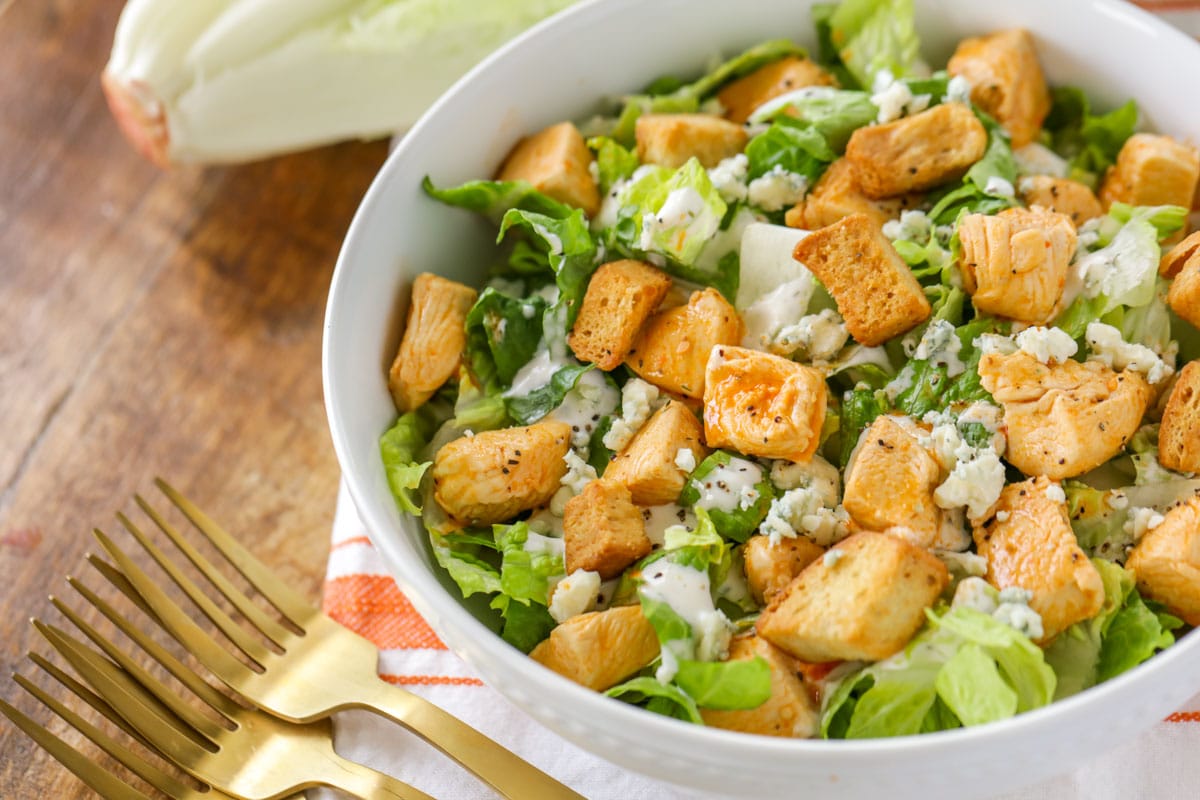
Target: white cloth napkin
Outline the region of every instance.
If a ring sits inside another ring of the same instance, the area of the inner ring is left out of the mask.
[[[558,737],[474,677],[467,666],[444,647],[395,586],[370,542],[343,484],[339,495],[326,587],[325,610],[336,619],[374,640],[381,649],[381,675],[423,696],[498,741],[585,796],[597,800],[720,800],[723,796],[686,790],[635,774],[595,757]],[[996,800],[1170,800],[1200,796],[1200,699],[1198,695],[1182,710],[1138,738],[1071,773]],[[445,800],[494,800],[498,797],[437,751],[395,725],[365,712],[349,712],[336,716],[335,746],[340,754],[393,775]],[[333,792],[309,794],[332,799]]]

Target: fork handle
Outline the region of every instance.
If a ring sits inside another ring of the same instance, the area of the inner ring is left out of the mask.
[[[410,785],[379,771],[348,760],[330,751],[328,761],[324,762],[318,770],[321,774],[318,779],[321,784],[341,790],[361,800],[437,800],[431,796]]]
[[[509,800],[588,800],[504,747],[429,701],[402,688],[378,679],[371,684],[362,686],[366,697],[346,707],[361,708],[396,722],[426,740]]]

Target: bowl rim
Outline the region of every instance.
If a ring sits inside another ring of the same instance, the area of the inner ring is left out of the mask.
[[[330,369],[337,326],[337,310],[371,209],[398,166],[417,145],[425,129],[460,92],[482,74],[567,25],[585,26],[595,18],[637,9],[641,0],[584,0],[537,23],[493,52],[458,80],[423,114],[390,152],[361,201],[347,231],[333,273],[327,301],[322,349],[322,385],[331,437],[344,481],[372,544],[379,550],[391,575],[424,619],[441,615],[452,635],[436,632],[446,640],[455,639],[454,628],[470,636],[505,670],[534,670],[546,693],[571,699],[573,714],[584,718],[593,713],[611,717],[621,724],[640,728],[646,733],[672,738],[680,747],[716,745],[728,752],[741,750],[771,757],[821,756],[831,769],[868,755],[912,756],[931,751],[964,750],[975,747],[980,740],[1023,739],[1036,730],[1063,723],[1123,694],[1129,684],[1147,682],[1184,660],[1200,665],[1200,635],[1189,635],[1131,670],[1072,696],[1010,718],[978,726],[888,738],[831,740],[769,737],[698,725],[655,714],[587,689],[550,670],[507,643],[478,620],[424,566],[409,570],[401,560],[390,556],[390,522],[373,506],[377,499],[358,475],[346,467],[354,447],[342,422],[341,395],[332,382]],[[1197,47],[1196,41],[1150,11],[1122,0],[1058,0],[1144,25],[1158,35]],[[442,606],[434,602],[435,597],[448,601]]]

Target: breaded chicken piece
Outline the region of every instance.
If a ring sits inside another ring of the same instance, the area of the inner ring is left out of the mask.
[[[968,38],[961,41],[946,68],[952,76],[963,76],[971,85],[971,100],[995,119],[1010,133],[1013,147],[1018,148],[1034,141],[1051,107],[1051,98],[1037,55],[1032,35],[1026,29],[1009,29],[985,36]]]
[[[1023,351],[1007,355],[988,353],[981,358],[978,369],[983,387],[1003,406],[1008,440],[1006,459],[1027,475],[1043,475],[1056,480],[1077,476],[1108,461],[1122,449],[1138,428],[1154,393],[1141,374],[1128,369],[1119,373],[1095,361],[1080,363],[1072,360],[1048,366]]]
[[[639,605],[617,607],[602,611],[586,613],[572,617],[553,629],[549,637],[530,652],[530,657],[552,670],[579,684],[596,691],[604,691],[624,680],[653,660],[661,650],[653,627],[645,618]]]
[[[598,212],[601,200],[597,182],[589,170],[593,157],[578,129],[571,122],[561,122],[520,140],[506,158],[497,174],[497,181],[525,180],[545,195],[561,202],[582,209],[590,218]]]
[[[758,657],[765,659],[771,669],[771,691],[769,699],[756,708],[747,710],[723,711],[701,709],[701,716],[707,726],[769,736],[800,738],[814,737],[819,729],[820,713],[813,695],[798,674],[794,660],[764,639],[752,633],[734,638],[730,644],[728,661],[749,660]]]
[[[705,382],[704,428],[706,442],[712,447],[730,447],[745,454],[801,462],[809,461],[819,444],[827,403],[827,390],[823,373],[779,356],[741,347],[717,346],[709,359]]]
[[[564,459],[570,444],[570,426],[560,421],[546,420],[533,425],[484,432],[450,441],[437,452],[432,469],[436,501],[454,519],[472,525],[490,524],[507,521],[520,512],[546,504],[558,489],[567,469]]]
[[[1042,209],[1011,208],[997,215],[969,214],[961,220],[958,230],[961,246],[960,266],[964,287],[980,311],[1033,324],[1045,323],[1055,315],[1064,289],[1068,265],[1076,249],[1077,238],[1074,226],[1067,216]]]
[[[742,551],[747,581],[752,595],[759,604],[769,603],[781,591],[808,565],[823,555],[825,549],[806,537],[784,538],[774,545],[766,535],[755,535],[748,539]]]
[[[1023,177],[1019,182],[1018,189],[1022,202],[1031,207],[1039,207],[1068,216],[1076,228],[1089,220],[1103,215],[1104,211],[1098,199],[1090,187],[1078,181],[1045,175]]]
[[[428,273],[421,273],[414,281],[405,329],[399,349],[389,371],[389,389],[398,410],[403,413],[413,410],[427,401],[447,380],[458,372],[466,342],[465,318],[478,297],[475,290],[462,284]]]
[[[695,415],[681,402],[673,400],[655,412],[624,449],[613,458],[604,474],[604,480],[624,485],[630,492],[634,503],[645,506],[660,505],[676,501],[686,482],[688,473],[675,463],[680,449],[690,449],[697,464],[707,457],[709,451],[704,445],[701,424]]]
[[[984,526],[975,528],[974,537],[978,553],[989,561],[986,580],[997,589],[1016,587],[1032,592],[1030,607],[1041,615],[1044,634],[1042,642],[1048,642],[1072,624],[1092,617],[1099,612],[1105,597],[1103,583],[1098,571],[1079,546],[1069,522],[1066,505],[1056,484],[1042,476],[1004,487],[998,503],[996,516]]]
[[[902,536],[917,545],[929,547],[937,535],[941,515],[933,497],[940,480],[939,466],[927,450],[907,431],[888,416],[879,416],[862,435],[859,445],[847,467],[843,505],[857,524],[868,530],[883,531],[896,528],[906,531]]]
[[[687,305],[665,309],[651,316],[637,335],[626,357],[626,365],[642,379],[662,389],[691,398],[703,398],[705,372],[710,352],[715,345],[732,345],[741,341],[743,330],[741,319],[732,305],[713,288],[692,293]]]
[[[1173,613],[1192,626],[1200,626],[1200,498],[1192,497],[1168,511],[1159,525],[1146,532],[1130,554],[1125,566],[1135,574],[1139,591],[1145,596],[1163,604]]]

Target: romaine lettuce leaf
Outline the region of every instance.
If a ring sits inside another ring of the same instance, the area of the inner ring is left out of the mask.
[[[903,651],[884,661],[870,665],[844,678],[828,696],[822,712],[822,735],[828,738],[862,738],[907,735],[994,721],[1049,704],[1054,691],[1055,677],[1038,647],[1024,635],[987,615],[966,607],[927,611],[928,624]]]
[[[751,659],[716,662],[681,660],[674,680],[675,684],[694,700],[698,707],[720,710],[740,710],[757,708],[771,696],[771,676],[770,667],[766,660],[758,655]]]
[[[781,96],[765,104],[749,118],[752,123],[777,121],[785,118],[806,124],[822,135],[830,148],[837,154],[841,154],[854,130],[874,122],[878,115],[878,109],[871,101],[868,92],[835,89],[831,87],[808,87]]]
[[[1114,163],[1123,144],[1135,132],[1139,117],[1137,105],[1132,100],[1105,115],[1092,115],[1089,99],[1082,89],[1074,87],[1058,87],[1052,90],[1052,108],[1044,123],[1051,147],[1060,155],[1067,159],[1071,168],[1071,177],[1093,187],[1106,169]]]
[[[564,398],[576,385],[582,375],[595,366],[589,365],[566,365],[557,370],[546,385],[520,396],[506,397],[504,401],[508,413],[519,425],[529,425],[544,417],[564,402]]]
[[[978,372],[978,364],[982,354],[974,343],[984,333],[1005,333],[1009,326],[1007,322],[991,317],[981,316],[955,329],[962,346],[957,357],[965,364],[963,372],[951,378],[947,367],[922,359],[911,359],[897,377],[896,384],[903,388],[892,400],[893,407],[919,419],[930,411],[942,410],[954,404],[981,401],[993,402],[991,396],[983,387]]]
[[[515,601],[502,593],[493,600],[491,607],[500,611],[503,618],[502,638],[523,652],[528,653],[548,636],[557,623],[550,614],[546,606],[536,603],[527,604]]]
[[[828,41],[836,50],[840,61],[861,87],[871,87],[877,72],[887,69],[898,79],[921,72],[920,43],[916,32],[912,0],[843,0],[828,18]]]
[[[844,393],[841,409],[840,434],[841,439],[840,462],[843,467],[847,464],[862,432],[879,416],[887,412],[890,406],[886,394],[880,390],[864,389],[853,389]]]
[[[745,508],[738,507],[729,512],[717,508],[697,509],[698,513],[703,511],[721,537],[737,542],[744,542],[758,527],[769,510],[771,503],[776,498],[776,491],[765,471],[761,471],[761,479],[753,486],[759,495],[754,503]],[[713,471],[726,466],[735,458],[741,458],[725,451],[717,450],[712,453],[695,468],[680,494],[679,504],[692,507],[700,499],[704,482]]]
[[[997,192],[993,184],[1015,189],[1017,178],[1017,170],[1008,135],[996,121],[983,112],[976,110],[977,115],[987,131],[988,141],[984,156],[969,169],[961,185],[944,192],[936,201],[928,216],[938,225],[957,224],[962,215],[966,213],[994,214],[1017,204],[1015,196],[1006,192]]]
[[[431,464],[431,460],[422,460],[426,448],[438,427],[451,415],[450,403],[438,395],[432,400],[415,410],[402,415],[391,428],[381,436],[379,444],[381,457],[391,492],[402,511],[416,515],[421,513],[422,509],[415,495],[424,474]]]
[[[645,93],[627,97],[611,135],[614,140],[627,147],[633,146],[637,119],[644,113],[661,113],[694,112],[698,110],[701,102],[717,92],[722,86],[767,64],[792,55],[805,56],[805,50],[788,40],[771,40],[757,45],[726,61],[692,83],[683,84],[677,80],[660,79],[650,86]]]
[[[582,210],[572,209],[562,218],[516,208],[512,208],[503,215],[496,242],[502,242],[510,230],[521,228],[530,239],[539,243],[545,250],[549,265],[554,274],[559,293],[555,306],[566,308],[565,329],[569,330],[581,305],[588,281],[597,264],[595,262],[596,246],[592,239],[586,217]]]
[[[500,589],[508,597],[526,605],[532,602],[548,607],[551,579],[565,575],[564,558],[560,551],[552,549],[527,548],[527,542],[532,534],[527,523],[521,521],[508,525],[499,524],[493,526],[494,537],[502,555]]]
[[[542,318],[546,308],[545,300],[537,296],[524,299],[513,298],[488,286],[480,295],[467,315],[465,323],[467,334],[466,359],[475,378],[482,386],[509,385],[520,368],[532,358],[542,337]]]
[[[1131,668],[1173,643],[1172,626],[1178,621],[1168,616],[1160,616],[1149,610],[1137,591],[1132,573],[1117,564],[1094,558],[1093,563],[1099,572],[1105,589],[1105,601],[1099,613],[1091,619],[1076,623],[1058,636],[1046,650],[1046,659],[1057,675],[1058,684],[1054,699],[1070,696]]]
[[[467,538],[445,536],[431,529],[429,533],[432,551],[439,565],[445,570],[460,589],[465,599],[477,593],[492,594],[501,592],[501,581],[499,569],[483,557],[488,549]]]
[[[662,684],[652,677],[640,676],[631,679],[606,691],[604,695],[641,706],[652,712],[683,720],[700,725],[704,724],[694,700],[681,689],[673,684]]]
[[[614,184],[631,176],[640,164],[636,152],[626,148],[613,139],[606,137],[595,137],[587,140],[587,145],[595,153],[599,186],[602,194],[608,192]]]
[[[837,156],[826,141],[825,137],[815,128],[789,117],[779,117],[767,130],[750,141],[745,150],[749,163],[749,178],[753,180],[777,168],[787,172],[803,175],[808,179],[810,187],[814,185],[826,168]]]
[[[574,210],[569,206],[546,196],[524,181],[470,181],[459,186],[440,189],[435,187],[430,177],[426,176],[421,187],[431,197],[444,203],[480,213],[497,224],[510,209],[520,209],[557,218],[566,218]]]

